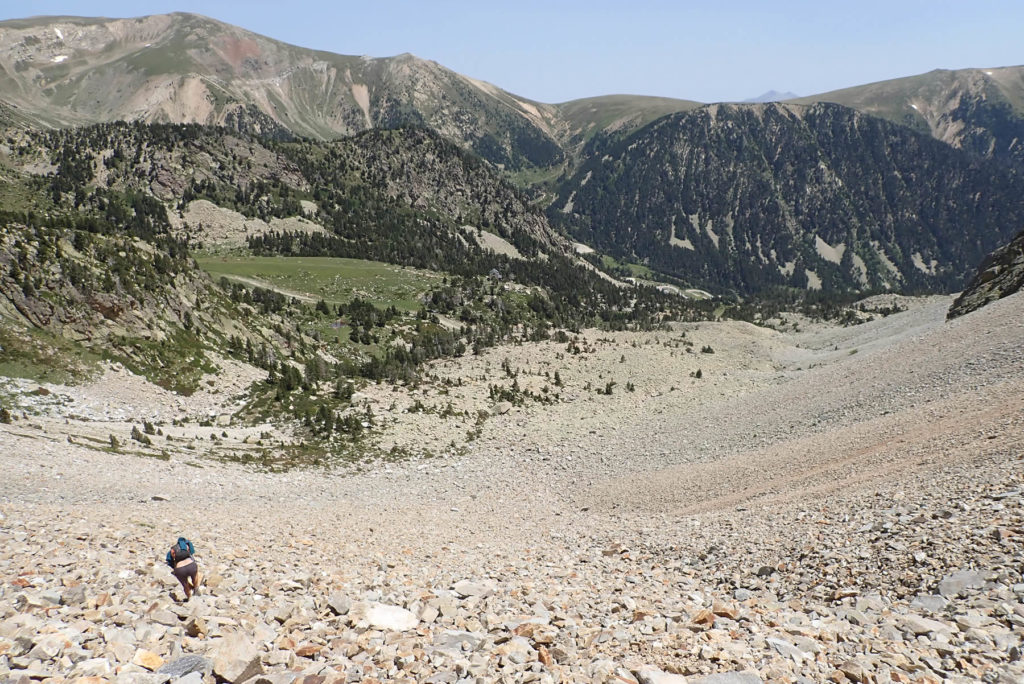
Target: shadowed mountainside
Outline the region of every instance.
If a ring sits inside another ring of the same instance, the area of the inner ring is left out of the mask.
[[[709,289],[731,288],[748,294],[775,286],[836,290],[899,289],[922,291],[956,290],[973,264],[1024,226],[1024,182],[1016,171],[999,162],[982,160],[907,128],[836,105],[751,104],[710,106],[662,118],[618,142],[605,140],[561,187],[549,214],[563,220],[579,239],[623,259],[636,260]]]

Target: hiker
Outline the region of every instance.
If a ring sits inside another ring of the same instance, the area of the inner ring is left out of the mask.
[[[183,588],[186,602],[188,601],[193,593],[198,593],[199,581],[198,565],[194,557],[195,551],[192,541],[180,536],[177,541],[167,553],[165,561],[172,569],[172,573],[179,581]]]

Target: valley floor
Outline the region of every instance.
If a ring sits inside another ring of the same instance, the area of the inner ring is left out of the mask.
[[[1024,297],[1016,295],[947,323],[948,298],[919,299],[905,312],[847,329],[802,323],[803,331],[781,333],[735,322],[688,324],[664,333],[586,333],[579,355],[554,341],[507,348],[432,366],[436,380],[410,393],[372,386],[361,394],[381,420],[381,440],[412,452],[413,457],[356,470],[307,469],[268,473],[206,457],[197,427],[164,460],[83,446],[145,419],[166,419],[191,411],[216,417],[240,387],[178,403],[148,387],[117,395],[118,374],[87,388],[50,388],[48,405],[0,430],[0,680],[95,677],[159,683],[185,671],[192,653],[221,680],[240,681],[261,671],[271,683],[312,675],[343,681],[791,682],[1024,681]],[[207,577],[205,593],[185,604],[161,559],[179,533],[193,538]],[[527,402],[494,412],[488,385],[512,382],[501,366],[511,368],[518,386],[541,392],[559,371],[559,403]],[[465,443],[463,420],[407,411],[417,401],[431,409],[450,403],[461,414],[491,408],[476,440]],[[205,428],[240,446],[261,428]],[[610,396],[594,391],[615,382]]]

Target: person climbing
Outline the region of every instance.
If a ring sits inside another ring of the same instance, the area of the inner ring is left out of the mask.
[[[188,601],[193,593],[198,593],[200,579],[198,569],[198,565],[194,556],[195,550],[191,541],[184,537],[180,537],[167,553],[165,561],[172,569],[172,573],[182,585],[186,601]]]

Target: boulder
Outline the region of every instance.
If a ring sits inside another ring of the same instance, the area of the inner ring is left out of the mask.
[[[966,592],[971,589],[978,589],[983,587],[985,583],[985,578],[983,574],[974,570],[963,570],[951,574],[942,579],[938,585],[938,593],[944,597],[955,597]]]
[[[87,599],[86,590],[86,586],[83,584],[79,584],[65,591],[62,596],[62,601],[64,605],[77,606],[85,604]]]
[[[763,684],[763,680],[757,673],[748,671],[740,672],[718,673],[702,677],[694,678],[689,679],[690,684]]]
[[[144,649],[139,649],[135,654],[131,662],[150,671],[158,671],[165,663],[164,659],[154,652]]]
[[[915,609],[929,611],[927,612],[936,613],[945,609],[949,602],[946,598],[940,595],[927,595],[923,594],[915,597],[910,606]]]
[[[51,634],[43,637],[39,639],[28,653],[29,658],[37,659],[43,661],[57,659],[63,651],[66,644],[66,640],[64,636],[59,634]]]
[[[413,629],[418,625],[419,621],[415,614],[401,607],[372,602],[358,602],[353,604],[348,614],[351,623],[358,628],[370,627],[387,631],[405,631]]]
[[[649,665],[645,665],[633,671],[633,674],[636,678],[639,684],[687,684],[687,678],[683,675],[667,673],[656,667]]]
[[[482,597],[492,596],[496,591],[497,583],[493,580],[487,580],[476,582],[469,580],[462,580],[455,583],[452,588],[456,595],[461,598],[465,598],[473,596]]]
[[[259,651],[246,635],[237,632],[227,635],[215,648],[212,660],[213,668],[213,674],[220,679],[236,684],[244,681],[263,672]]]
[[[346,595],[339,593],[332,593],[328,599],[327,604],[334,614],[339,615],[339,616],[348,614],[352,604],[351,600]]]
[[[185,655],[167,663],[158,669],[157,673],[169,675],[173,679],[177,679],[193,673],[198,673],[201,681],[203,676],[211,673],[213,668],[211,661],[206,658],[196,655]]]
[[[933,633],[950,632],[951,627],[941,622],[914,615],[906,615],[899,620],[903,630],[916,636],[921,635],[925,635]]]

